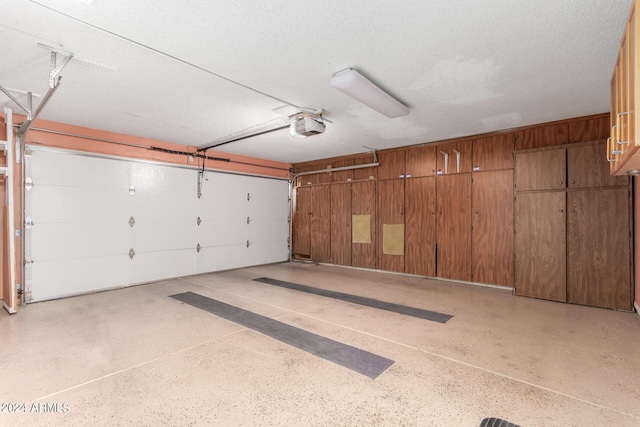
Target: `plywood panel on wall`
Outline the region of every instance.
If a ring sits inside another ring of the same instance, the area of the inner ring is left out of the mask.
[[[352,232],[351,225],[351,185],[348,183],[344,184],[331,184],[331,263],[341,265],[351,265],[351,236]]]
[[[483,283],[507,286],[513,286],[513,169],[473,173],[472,192],[473,213],[472,218],[472,261],[473,281]]]
[[[516,132],[515,137],[515,149],[520,150],[545,147],[566,144],[569,142],[569,124],[565,122],[546,125],[540,125]]]
[[[299,186],[321,184],[325,184],[330,182],[330,175],[325,172],[314,174],[304,175],[297,178],[295,185]],[[305,172],[309,172],[326,169],[330,165],[327,163],[322,163],[318,164],[314,164],[302,166],[295,169],[295,173]]]
[[[520,153],[516,153],[515,158],[516,165],[515,176],[515,187],[517,191],[541,190],[554,189],[562,189],[566,188],[566,149],[556,149],[554,150],[548,150]]]
[[[361,180],[376,179],[378,172],[378,167],[366,167],[368,168],[353,169],[353,180]],[[355,158],[353,162],[354,165],[362,165],[367,164],[374,163],[373,158],[373,154],[361,157]]]
[[[399,179],[404,177],[405,169],[405,154],[404,150],[400,150],[396,151],[383,151],[377,154],[380,165],[377,172],[377,180]]]
[[[610,133],[609,122],[610,119],[608,114],[604,114],[593,118],[573,120],[569,124],[569,143],[594,141],[597,140],[602,140],[608,138]]]
[[[515,281],[517,295],[566,302],[566,204],[565,191],[551,192],[520,193],[516,195],[515,212]]]
[[[377,181],[377,195],[378,253],[378,268],[383,270],[403,272],[405,267],[404,262],[404,255],[396,255],[385,253],[383,243],[392,237],[384,234],[385,229],[383,225],[399,225],[404,224],[404,180],[397,179],[391,180]]]
[[[616,189],[575,191],[567,193],[568,223],[568,272],[567,295],[568,302],[615,309],[630,310],[632,305],[630,234],[629,218],[630,212],[628,187]]]
[[[320,262],[330,262],[331,258],[331,248],[330,244],[331,234],[331,225],[330,221],[331,215],[331,197],[329,184],[311,187],[311,259]]]
[[[436,145],[426,145],[417,148],[407,149],[405,153],[405,174],[407,178],[412,177],[416,178],[418,177],[435,176],[436,172]]]
[[[371,243],[352,243],[352,266],[356,267],[371,268],[376,268],[376,229],[376,182],[372,180],[368,181],[362,181],[351,183],[351,197],[352,215],[368,215],[370,218],[370,229]]]
[[[436,177],[411,178],[405,180],[405,272],[418,275],[431,276],[436,276],[435,266],[436,262],[435,246],[436,226],[435,218],[436,198]]]
[[[295,193],[295,208],[293,222],[293,227],[295,234],[293,241],[293,252],[295,256],[303,257],[307,258],[311,256],[311,220],[310,216],[311,212],[311,187],[297,187]]]
[[[473,171],[483,171],[501,169],[513,169],[514,136],[513,132],[503,135],[474,139],[473,142]]]
[[[330,172],[331,178],[331,182],[335,183],[342,182],[347,182],[353,180],[353,170],[344,170],[346,171]],[[333,161],[331,163],[332,168],[336,168],[352,166],[354,164],[353,159],[347,159],[343,160]]]
[[[457,170],[457,155],[455,151],[460,151],[460,158],[459,173],[467,173],[472,171],[472,140],[456,140],[446,143],[436,145],[436,151],[437,163],[436,165],[438,173],[445,174],[445,157],[442,153],[448,153],[448,162],[447,173],[452,174],[458,173]]]
[[[450,279],[470,281],[471,277],[471,174],[453,174],[451,175],[443,175],[436,178],[437,204],[437,276]]]

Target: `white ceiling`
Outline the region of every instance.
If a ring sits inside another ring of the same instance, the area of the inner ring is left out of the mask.
[[[392,2],[384,0],[269,1],[247,0],[4,0],[0,2],[0,86],[45,94],[48,87],[50,52],[37,45],[42,44],[117,68],[107,69],[74,58],[61,73],[63,82],[39,118],[189,145],[204,145],[248,129],[255,131],[284,124],[272,110],[285,104],[326,110],[327,126],[325,133],[304,139],[291,138],[286,129],[222,146],[223,151],[288,162],[296,162],[368,151],[363,146],[381,149],[440,140],[609,111],[609,83],[632,0],[405,0]],[[390,120],[328,85],[333,73],[354,67],[412,109],[409,115]],[[0,91],[0,106],[20,110]]]

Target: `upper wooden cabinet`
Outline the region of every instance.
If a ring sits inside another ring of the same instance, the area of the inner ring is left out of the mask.
[[[628,184],[630,178],[627,176],[611,176],[609,173],[609,165],[605,158],[606,154],[606,145],[604,141],[602,143],[585,145],[571,146],[567,147],[567,184],[568,188],[606,187],[613,186],[624,186]]]
[[[436,172],[436,145],[427,145],[416,148],[407,149],[405,153],[406,157],[405,178],[418,177],[435,176]]]
[[[405,153],[404,149],[399,151],[384,151],[377,154],[379,164],[377,172],[377,180],[383,180],[404,178],[405,170]]]
[[[515,172],[515,187],[517,191],[544,190],[562,189],[566,188],[566,149],[554,149],[550,150],[516,153],[515,158],[516,165]]]
[[[621,46],[611,81],[611,132],[607,147],[606,157],[610,164],[610,174],[623,175],[630,171],[640,169],[640,145],[636,139],[635,130],[638,125],[638,115],[634,113],[640,108],[636,104],[638,98],[635,93],[636,87],[635,76],[638,58],[635,54],[636,36],[636,9],[634,3],[626,26],[624,30]]]
[[[473,172],[492,170],[507,169],[513,169],[514,136],[513,132],[508,134],[490,137],[481,138],[473,140]]]
[[[436,145],[436,155],[437,161],[436,163],[437,175],[463,173],[468,173],[472,171],[472,140],[459,140],[443,144]]]

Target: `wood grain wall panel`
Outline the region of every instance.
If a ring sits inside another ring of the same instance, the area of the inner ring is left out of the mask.
[[[569,143],[569,124],[565,122],[548,125],[540,125],[516,132],[515,137],[515,149],[520,150],[546,147],[565,144]]]
[[[520,193],[516,195],[515,210],[515,282],[517,295],[566,302],[566,206],[565,191],[554,192]]]
[[[331,215],[331,204],[330,185],[319,185],[310,187],[311,207],[311,259],[320,262],[330,262],[331,258],[331,225],[330,221]]]
[[[293,250],[294,256],[309,258],[311,255],[311,187],[298,187],[295,191],[295,207],[293,221],[293,229],[296,233],[293,239]]]
[[[375,179],[378,174],[378,167],[368,167],[370,168],[353,169],[353,180],[362,180]],[[355,158],[353,161],[355,165],[359,165],[373,163],[373,155],[368,155],[365,157]]]
[[[619,186],[628,185],[630,180],[629,176],[611,176],[609,172],[609,164],[606,160],[606,142],[604,142],[594,145],[583,145],[567,148],[567,165],[568,187],[573,188]]]
[[[383,270],[401,272],[405,271],[404,255],[393,255],[385,254],[383,250],[383,240],[385,237],[383,231],[384,224],[404,224],[404,180],[398,179],[394,180],[388,180],[378,181],[377,186],[377,246],[378,268]]]
[[[473,140],[473,171],[481,171],[505,169],[513,169],[514,136],[513,132],[508,134],[476,139]]]
[[[380,165],[377,172],[377,180],[399,179],[404,177],[405,169],[405,150],[400,150],[398,151],[383,151],[377,154]]]
[[[471,174],[450,174],[436,177],[437,207],[437,276],[450,279],[471,281]]]
[[[473,147],[472,140],[463,139],[436,145],[436,160],[437,158],[436,168],[439,173],[440,170],[444,174],[445,169],[444,156],[440,153],[443,152],[448,153],[448,174],[455,174],[457,169],[457,158],[454,150],[460,151],[460,169],[459,173],[468,173],[472,171],[472,149]]]
[[[436,176],[436,145],[426,145],[419,147],[405,150],[405,173],[406,177],[417,177]]]
[[[618,189],[574,191],[567,193],[568,225],[568,272],[567,295],[568,302],[592,306],[626,310],[632,310],[631,247],[629,218],[630,210],[629,188]]]
[[[516,153],[515,158],[516,165],[515,174],[515,187],[517,191],[560,189],[566,188],[566,149],[558,149],[521,153]]]
[[[474,173],[472,177],[472,281],[481,283],[492,284],[512,287],[514,282],[513,265],[513,170],[508,169]]]
[[[344,184],[331,184],[331,263],[341,265],[351,265],[351,232],[351,185],[348,183]]]
[[[376,243],[376,182],[372,180],[366,181],[352,182],[351,188],[352,215],[371,215],[371,243],[367,244],[363,243],[352,243],[352,266],[356,267],[373,268],[377,268],[377,256],[375,241]]]
[[[334,172],[330,173],[332,183],[345,182],[351,181],[353,178],[353,170],[348,170],[344,171]],[[346,159],[344,160],[332,161],[331,164],[332,168],[346,167],[354,165],[353,159]]]
[[[405,273],[427,276],[435,276],[436,253],[435,249],[436,241],[436,177],[409,178],[405,180]]]
[[[326,184],[330,182],[330,175],[325,172],[323,173],[314,174],[308,175],[304,175],[297,178],[295,185],[298,186],[311,185],[322,184]],[[295,169],[295,173],[313,171],[326,169],[329,165],[329,163],[323,163],[321,164],[307,165],[299,167]]]
[[[610,134],[610,120],[609,113],[592,118],[572,121],[569,124],[569,143],[594,141],[608,138]]]

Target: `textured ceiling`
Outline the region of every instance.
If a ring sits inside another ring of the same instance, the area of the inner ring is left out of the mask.
[[[61,72],[63,82],[39,118],[196,146],[284,124],[272,110],[285,104],[326,110],[327,128],[323,134],[303,139],[291,138],[285,129],[219,147],[223,151],[288,162],[295,162],[367,151],[363,146],[380,149],[428,142],[608,111],[610,79],[632,0],[540,0],[533,2],[502,0],[407,0],[399,2],[380,0],[321,1],[151,0],[5,0],[0,3],[0,86],[43,94],[48,88],[50,52],[37,44],[43,44],[116,68],[111,70],[74,58]],[[356,68],[412,109],[408,115],[390,120],[328,85],[333,74],[346,68]],[[0,91],[0,106],[20,110]]]

